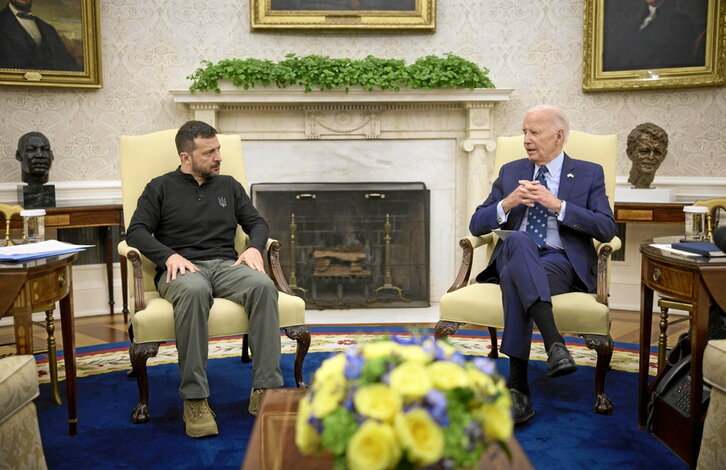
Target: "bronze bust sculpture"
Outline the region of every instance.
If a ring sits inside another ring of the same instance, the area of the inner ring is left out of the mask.
[[[26,185],[18,186],[18,199],[25,208],[36,208],[55,207],[55,190],[53,185],[46,185],[49,178],[49,173],[54,157],[49,141],[46,136],[36,131],[27,133],[20,137],[16,153],[16,159],[21,162],[21,179]]]
[[[632,164],[628,181],[635,188],[642,188],[649,189],[657,170],[667,155],[668,138],[667,134],[661,127],[649,122],[637,125],[627,137],[626,153]]]

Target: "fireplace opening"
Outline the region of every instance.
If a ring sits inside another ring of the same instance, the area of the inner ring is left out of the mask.
[[[307,308],[316,309],[343,308],[426,307],[430,306],[429,293],[429,192],[423,182],[401,183],[256,183],[251,186],[252,201],[269,225],[271,236],[282,243],[281,266],[293,291],[306,301]]]

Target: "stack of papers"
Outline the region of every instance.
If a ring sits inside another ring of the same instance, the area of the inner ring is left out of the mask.
[[[80,252],[94,245],[76,245],[55,240],[48,240],[43,242],[18,245],[7,247],[0,247],[0,261],[26,261],[55,256],[68,253]]]

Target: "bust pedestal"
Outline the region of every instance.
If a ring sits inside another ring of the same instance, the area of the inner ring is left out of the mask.
[[[675,197],[676,195],[673,188],[655,188],[616,188],[615,200],[619,202],[659,203],[670,203],[675,201]]]
[[[18,202],[26,209],[51,208],[56,207],[55,190],[55,185],[50,185],[30,184],[28,185],[18,185],[17,190],[18,198]]]

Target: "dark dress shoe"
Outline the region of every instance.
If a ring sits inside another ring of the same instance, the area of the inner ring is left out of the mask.
[[[535,412],[531,404],[530,397],[518,390],[510,387],[510,391],[512,402],[512,415],[515,425],[523,424],[534,416]]]
[[[577,368],[576,364],[570,353],[564,344],[559,342],[555,342],[551,346],[548,352],[547,369],[547,375],[551,377],[566,375],[574,372]]]

